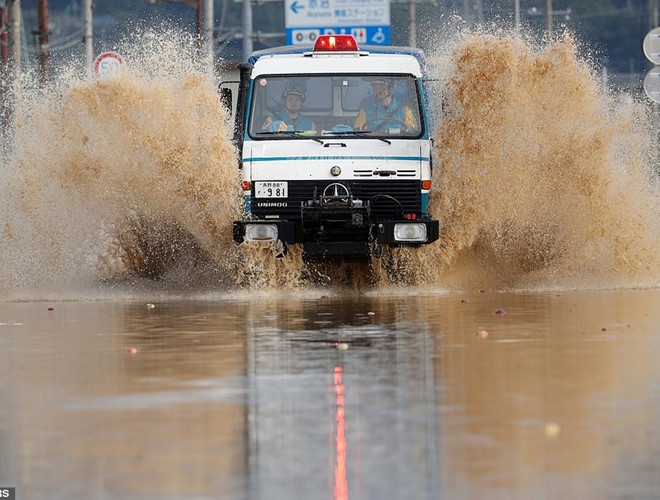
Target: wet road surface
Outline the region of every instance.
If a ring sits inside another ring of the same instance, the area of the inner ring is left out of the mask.
[[[535,293],[493,293],[440,294],[403,290],[399,292],[340,296],[333,292],[165,300],[93,301],[0,303],[0,486],[16,486],[18,498],[133,498],[322,499],[549,498],[660,498],[660,290]]]

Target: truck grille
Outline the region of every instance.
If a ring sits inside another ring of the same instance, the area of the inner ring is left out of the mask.
[[[252,206],[252,213],[260,218],[269,215],[278,215],[283,219],[300,219],[301,203],[313,199],[316,187],[317,198],[321,196],[328,185],[339,182],[348,188],[354,199],[358,199],[371,204],[371,212],[373,217],[399,217],[402,213],[421,213],[421,180],[360,180],[340,181],[334,180],[310,181],[288,181],[288,198],[253,199]],[[287,207],[277,206],[270,206],[260,207],[259,202],[274,204],[270,202],[286,203]],[[401,205],[401,209],[392,199],[396,199]]]

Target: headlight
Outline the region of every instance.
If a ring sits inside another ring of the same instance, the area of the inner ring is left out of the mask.
[[[278,229],[276,224],[247,224],[245,227],[245,239],[248,241],[274,241],[278,239]]]
[[[426,225],[422,223],[398,223],[394,225],[394,237],[395,241],[410,242],[423,242],[427,240],[427,234]]]

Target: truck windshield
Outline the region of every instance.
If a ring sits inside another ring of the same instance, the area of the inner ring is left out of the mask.
[[[416,138],[422,134],[424,126],[420,112],[419,93],[417,89],[417,79],[411,75],[371,75],[323,75],[279,76],[259,76],[254,81],[248,132],[252,138],[298,139],[308,137],[369,137]]]

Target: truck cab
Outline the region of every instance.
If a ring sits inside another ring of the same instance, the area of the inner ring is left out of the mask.
[[[243,218],[234,222],[234,239],[237,243],[275,243],[281,255],[289,245],[300,245],[306,259],[367,258],[381,245],[414,246],[432,243],[438,239],[439,225],[427,211],[431,189],[431,151],[423,77],[423,54],[417,49],[387,47],[374,50],[361,50],[352,36],[319,36],[313,48],[284,47],[257,52],[247,62],[239,65],[241,77],[237,98],[234,140],[239,152],[244,208]]]

